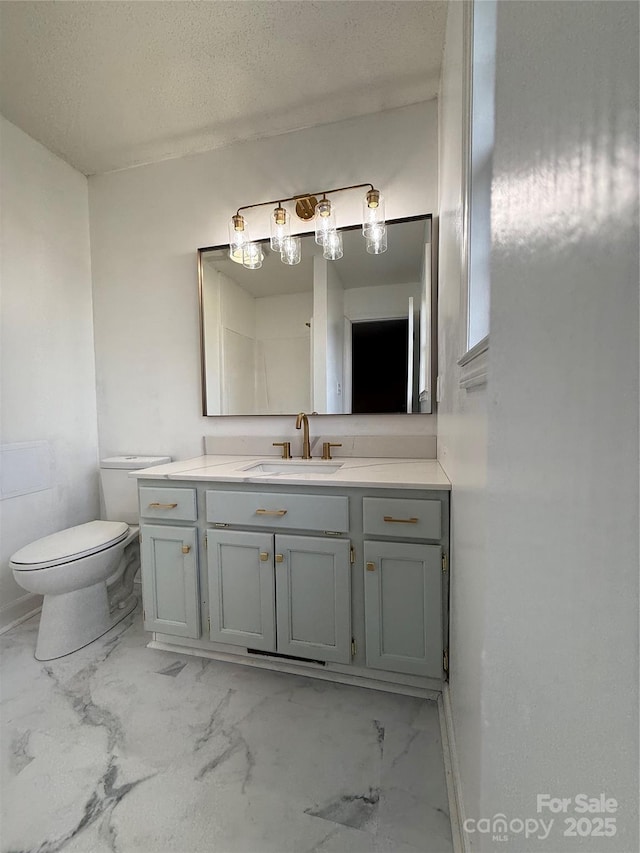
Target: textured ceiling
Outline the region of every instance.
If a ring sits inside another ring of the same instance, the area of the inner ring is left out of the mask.
[[[245,0],[225,0],[121,2],[39,2],[3,0],[0,4],[0,111],[15,124],[84,173],[93,174],[210,149],[236,140],[265,136],[422,101],[436,96],[443,48],[446,4],[437,0],[320,0]]]

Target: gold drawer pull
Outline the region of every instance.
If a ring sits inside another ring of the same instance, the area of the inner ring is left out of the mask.
[[[277,554],[276,553],[275,558],[276,563],[280,563],[284,562],[284,556],[281,554]]]
[[[394,518],[390,516],[384,516],[384,522],[393,523],[407,523],[414,524],[418,523],[418,518],[412,517],[413,518],[404,519]]]
[[[268,561],[269,557],[269,556],[268,552],[260,552],[259,557],[260,557],[260,561]]]
[[[255,514],[262,515],[268,515],[279,516],[281,517],[287,514],[287,509],[274,510],[262,509],[257,509]]]
[[[367,562],[366,565],[366,570],[370,572],[374,572],[375,570],[375,563],[373,562]]]
[[[174,509],[179,505],[176,503],[170,503],[166,504],[158,502],[153,502],[149,504],[149,508],[160,509]]]
[[[181,550],[183,554],[186,554],[190,553],[191,550],[191,546],[187,545],[183,545]]]

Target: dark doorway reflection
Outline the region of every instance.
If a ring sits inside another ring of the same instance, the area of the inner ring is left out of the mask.
[[[408,351],[408,319],[371,321],[354,323],[352,327],[352,413],[402,413],[407,411]]]

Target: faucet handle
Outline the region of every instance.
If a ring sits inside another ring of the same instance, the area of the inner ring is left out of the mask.
[[[274,442],[272,446],[279,447],[283,447],[282,454],[282,459],[292,459],[291,452],[291,445],[289,441],[284,441],[282,442]]]
[[[331,447],[342,447],[342,443],[323,442],[323,449],[322,460],[332,460],[331,451]]]

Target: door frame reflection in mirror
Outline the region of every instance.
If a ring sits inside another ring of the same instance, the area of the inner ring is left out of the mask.
[[[437,266],[432,213],[386,221],[391,230],[388,249],[392,248],[393,226],[417,222],[425,222],[425,255],[423,261],[422,280],[415,284],[420,285],[415,312],[414,346],[417,352],[415,365],[416,379],[414,383],[413,408],[412,412],[358,412],[353,414],[383,415],[388,414],[429,414],[435,412],[435,397],[437,346],[436,324],[437,312]],[[205,261],[208,254],[214,252],[228,252],[229,243],[199,248],[197,252],[200,336],[202,414],[206,417],[250,417],[287,416],[294,417],[300,409],[310,410],[319,406],[297,406],[286,412],[238,412],[212,413],[207,384],[207,348],[205,322]],[[360,317],[353,322],[368,322],[372,320],[397,319],[399,315],[390,318],[376,316],[374,311],[371,317]],[[339,228],[342,233],[362,230],[360,224]],[[317,416],[342,414],[352,414],[344,411],[318,412]],[[301,239],[308,238],[314,243],[314,231],[300,233]],[[256,242],[265,247],[269,246],[269,237]],[[344,392],[350,391],[350,380],[344,382]],[[350,350],[350,346],[345,348],[343,356],[348,359]],[[260,270],[249,271],[251,276],[260,276]],[[374,261],[385,256],[370,256]],[[310,387],[313,380],[310,370],[309,377]],[[345,326],[352,321],[345,317]],[[340,261],[327,261],[331,265]]]

